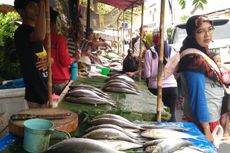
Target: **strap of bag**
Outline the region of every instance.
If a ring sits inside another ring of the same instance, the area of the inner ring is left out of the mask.
[[[221,72],[217,65],[216,64],[212,59],[202,52],[197,49],[193,48],[189,48],[185,50],[180,54],[180,58],[184,57],[185,55],[192,54],[197,54],[202,56],[205,60],[218,75],[221,76]],[[230,88],[225,85],[221,80],[222,79],[219,79],[221,84],[226,92],[226,93],[230,94]]]

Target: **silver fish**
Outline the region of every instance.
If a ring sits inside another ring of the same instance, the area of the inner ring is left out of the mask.
[[[84,132],[87,133],[88,133],[94,130],[102,128],[112,128],[120,131],[124,133],[128,136],[134,139],[139,139],[137,138],[141,136],[140,135],[136,133],[134,133],[124,129],[125,128],[122,128],[119,126],[112,124],[100,124],[102,125],[93,126],[89,128]]]
[[[84,84],[79,84],[81,85],[74,85],[70,86],[70,88],[71,90],[76,89],[87,89],[92,91],[101,96],[105,98],[110,98],[110,96],[106,93],[99,89],[93,86]]]
[[[103,88],[112,87],[122,88],[126,88],[130,90],[132,90],[138,92],[136,88],[132,86],[128,85],[130,84],[125,84],[117,81],[113,81],[111,82],[110,82],[106,84],[105,84]]]
[[[105,91],[110,92],[124,93],[133,94],[139,95],[141,94],[136,91],[131,90],[126,88],[121,88],[109,86],[102,89]]]
[[[62,141],[48,148],[48,150],[44,153],[123,153],[125,152],[118,151],[114,149],[113,149],[109,146],[108,146],[101,142],[95,140],[84,138],[71,138]]]
[[[125,128],[141,129],[141,127],[129,121],[129,122],[126,121],[113,118],[97,118],[99,119],[95,119],[91,120],[90,124],[94,125],[107,124],[112,124]]]
[[[190,129],[176,126],[170,125],[141,125],[142,128],[147,129],[169,129],[178,131],[182,131],[186,132],[190,131]]]
[[[106,82],[113,79],[118,79],[123,80],[127,82],[134,83],[135,81],[133,79],[126,75],[115,75],[117,76],[113,76],[106,80],[105,79]]]
[[[101,129],[97,129],[85,134],[85,135],[81,136],[84,138],[99,139],[104,139],[119,140],[123,140],[136,143],[138,141],[130,137],[124,133],[118,130],[110,128],[99,128]]]
[[[79,97],[89,97],[102,98],[94,92],[90,90],[86,89],[73,89],[75,90],[70,90],[66,95],[66,96]]]
[[[146,130],[142,132],[141,131],[141,136],[148,138],[160,139],[167,138],[188,138],[197,139],[197,137],[186,133],[173,130],[169,129],[148,129]]]
[[[107,82],[105,83],[108,84],[109,84],[114,82],[124,84],[130,87],[137,89],[137,86],[133,83],[131,82],[127,82],[123,80],[119,79],[112,79]]]
[[[99,116],[94,117],[94,119],[105,118],[114,118],[120,120],[122,120],[126,122],[131,122],[129,120],[119,115],[115,114],[110,114],[106,113],[108,114],[97,115]]]
[[[65,96],[65,101],[73,103],[85,104],[89,104],[97,106],[97,105],[108,104],[115,107],[115,104],[113,102],[109,101],[106,99],[102,98],[86,97],[77,97],[79,98],[73,97],[68,97],[70,96],[66,97]]]
[[[134,143],[122,140],[97,140],[104,143],[114,149],[117,150],[123,151],[126,150],[138,148],[140,148],[143,146],[140,144]]]
[[[192,143],[190,141],[182,139],[174,138],[166,138],[168,139],[164,139],[163,141],[156,145],[157,146],[153,149],[152,153],[171,153],[175,151],[180,149],[180,148],[192,145]]]
[[[172,153],[204,153],[209,152],[208,149],[204,149],[193,146],[186,146],[188,147],[184,147]]]

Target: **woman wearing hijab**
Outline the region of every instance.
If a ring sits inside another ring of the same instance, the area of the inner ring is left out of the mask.
[[[147,84],[149,91],[155,95],[157,95],[157,81],[158,67],[158,63],[160,44],[160,38],[158,33],[154,33],[151,41],[147,41],[147,45],[152,46],[146,51],[144,61],[144,71]],[[166,78],[163,74],[162,79],[162,100],[164,105],[170,108],[171,118],[169,121],[176,121],[175,114],[175,105],[177,101],[177,82],[173,74]],[[172,46],[171,48],[165,40],[164,45],[164,58],[163,63],[165,66],[168,60],[168,59],[174,55],[176,55],[172,53],[177,53],[172,51]]]
[[[224,91],[219,82],[218,76],[215,72],[201,55],[195,54],[190,54],[181,58],[179,65],[179,72],[181,72],[182,85],[182,89],[185,100],[184,107],[184,112],[187,119],[192,122],[196,123],[210,141],[213,142],[212,132],[216,126],[220,124],[219,120],[221,116],[220,116],[222,101],[224,95]],[[196,49],[208,56],[211,57],[211,54],[208,50],[209,45],[213,38],[213,32],[214,28],[213,26],[213,22],[209,20],[206,16],[197,15],[189,18],[186,24],[186,28],[187,36],[184,40],[181,48],[180,53],[182,53],[187,49]]]

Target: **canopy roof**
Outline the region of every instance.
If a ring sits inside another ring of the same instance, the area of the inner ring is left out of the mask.
[[[114,7],[119,8],[123,10],[127,9],[132,7],[133,4],[134,7],[140,5],[144,3],[144,0],[98,0],[98,2],[104,3],[110,5]]]

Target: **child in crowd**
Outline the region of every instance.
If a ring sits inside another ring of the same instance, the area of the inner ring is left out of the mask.
[[[228,127],[229,123],[229,103],[227,99],[225,100],[223,100],[222,112],[221,112],[222,114],[220,122],[224,130],[224,137],[230,136],[229,135],[228,131],[229,125]],[[230,84],[230,70],[225,66],[221,63],[221,56],[218,54],[217,54],[213,56],[213,58],[220,70],[222,75],[222,79],[223,83],[227,85]],[[227,96],[229,96],[228,94]]]

